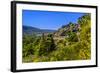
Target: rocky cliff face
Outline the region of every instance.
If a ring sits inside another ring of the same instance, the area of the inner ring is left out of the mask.
[[[80,29],[80,24],[73,24],[69,23],[71,24],[63,25],[60,29],[59,27],[58,32],[57,30],[54,34],[54,36],[58,37],[61,36],[67,36],[69,32],[76,32],[77,33],[81,28]]]

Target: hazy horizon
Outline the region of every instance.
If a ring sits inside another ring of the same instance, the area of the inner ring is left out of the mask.
[[[25,25],[21,25],[24,26],[31,27],[43,30],[55,30],[56,31],[58,29],[45,29],[44,27],[44,29],[32,26]]]

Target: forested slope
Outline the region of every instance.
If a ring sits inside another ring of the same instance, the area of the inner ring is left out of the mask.
[[[84,60],[91,59],[91,15],[89,14],[85,14],[85,15],[81,17],[77,20],[77,24],[75,23],[69,22],[71,23],[67,24],[64,25],[56,31],[55,31],[52,33],[42,33],[42,35],[41,36],[33,35],[24,35],[23,38],[23,49],[22,54],[23,52],[23,62],[40,62],[55,61],[76,60]]]

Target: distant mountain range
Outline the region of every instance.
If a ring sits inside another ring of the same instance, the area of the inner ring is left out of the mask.
[[[28,35],[37,34],[48,33],[52,33],[56,31],[56,30],[44,29],[40,29],[35,27],[29,26],[27,26],[23,25],[23,34],[30,34]]]

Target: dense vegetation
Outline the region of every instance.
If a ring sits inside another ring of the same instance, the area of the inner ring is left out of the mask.
[[[56,31],[52,33],[42,33],[42,35],[41,36],[37,36],[36,34],[29,35],[25,34],[23,36],[23,52],[22,50],[23,56],[23,62],[39,62],[56,61],[73,60],[86,60],[91,58],[91,19],[90,14],[86,14],[84,15],[78,19],[78,20],[77,24],[73,23],[70,22],[69,24],[65,25],[64,25]]]

